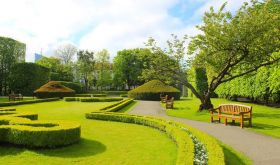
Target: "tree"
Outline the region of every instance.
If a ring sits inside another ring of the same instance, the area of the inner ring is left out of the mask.
[[[25,44],[10,38],[2,37],[0,37],[0,95],[4,95],[8,93],[9,88],[8,83],[9,85],[9,78],[11,70],[11,68],[17,63],[26,61],[25,60],[25,56],[26,46]]]
[[[157,47],[154,40],[150,39],[147,45],[151,48],[151,50],[159,55],[153,62],[153,71],[170,76],[179,81],[190,89],[196,97],[200,99],[201,103],[199,110],[213,108],[210,97],[217,87],[221,84],[242,76],[256,72],[260,67],[273,64],[280,60],[280,54],[279,50],[280,44],[280,31],[279,27],[280,21],[280,2],[268,0],[263,3],[255,1],[249,6],[246,2],[237,12],[233,17],[229,12],[224,12],[225,4],[221,7],[219,11],[215,12],[213,8],[203,16],[203,22],[205,23],[197,28],[203,32],[193,37],[188,47],[188,53],[192,55],[187,57],[187,61],[184,57],[184,44],[187,38],[179,39],[174,35],[173,41],[168,42],[169,49],[164,51]],[[204,94],[200,94],[189,81],[186,75],[188,67],[185,67],[185,64],[194,67],[203,67],[207,69],[209,83],[207,90]],[[186,63],[181,63],[183,59]]]
[[[73,59],[73,58],[76,54],[77,53],[77,49],[76,46],[75,46],[71,44],[66,44],[59,46],[57,50],[55,52],[56,56],[60,59],[61,59],[62,63],[67,65],[71,63]]]
[[[73,76],[72,67],[74,66],[70,65],[66,65],[62,64],[61,59],[54,57],[43,57],[43,58],[37,61],[36,63],[42,66],[46,67],[50,69],[50,80],[57,81],[73,81],[74,77]]]
[[[109,61],[110,56],[108,51],[105,49],[102,50],[96,53],[96,64],[95,66],[97,74],[97,87],[100,86],[102,91],[103,86],[104,87],[106,87],[110,85],[112,80],[111,73],[111,65]]]
[[[141,75],[143,67],[142,54],[149,53],[148,49],[125,49],[121,51],[118,51],[117,56],[114,58],[113,63],[114,82],[118,83],[117,86],[121,85],[126,84],[129,90],[131,86],[139,85],[141,81],[139,78]]]
[[[84,84],[84,88],[86,92],[87,91],[89,90],[89,83],[93,81],[93,77],[95,64],[94,52],[87,51],[83,50],[79,50],[77,54],[78,55],[77,68],[78,73],[82,79]]]

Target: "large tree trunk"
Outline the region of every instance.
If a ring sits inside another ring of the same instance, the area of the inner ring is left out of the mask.
[[[199,110],[197,111],[207,110],[213,108],[213,104],[211,102],[210,96],[205,96],[207,97],[203,97],[201,100],[201,103],[199,107]]]

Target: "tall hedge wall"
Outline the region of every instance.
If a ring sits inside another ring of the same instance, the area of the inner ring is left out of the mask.
[[[10,79],[10,89],[16,93],[20,93],[26,96],[31,96],[33,95],[33,91],[35,90],[44,84],[48,82],[49,78],[49,69],[40,65],[33,63],[17,63],[19,64],[15,64],[11,70]]]
[[[82,88],[82,86],[78,83],[63,81],[57,81],[59,82],[66,87],[70,88],[71,89],[75,90],[75,93],[80,94],[78,93],[83,93]]]
[[[279,63],[269,67],[263,67],[259,69],[255,75],[249,75],[242,77],[237,78],[229,82],[222,84],[218,87],[216,91],[220,98],[221,97],[235,99],[238,97],[246,97],[252,100],[253,101],[259,101],[268,103],[269,102],[276,103],[280,103],[280,67]]]

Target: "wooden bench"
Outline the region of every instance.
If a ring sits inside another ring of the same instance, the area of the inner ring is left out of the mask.
[[[160,97],[162,103],[166,103],[166,100],[168,100],[168,95],[163,96],[165,97]]]
[[[237,120],[241,121],[240,122],[240,127],[243,128],[244,122],[244,121],[248,121],[249,123],[249,127],[253,126],[252,125],[252,108],[253,107],[249,106],[234,104],[221,104],[223,105],[219,105],[219,107],[215,109],[210,110],[210,120],[211,124],[213,122],[213,118],[215,117],[219,118],[218,119],[219,124],[222,117],[225,121],[225,125],[227,125],[227,120],[230,119],[231,119],[233,124]]]
[[[9,101],[16,101],[19,100],[17,101],[23,100],[23,96],[20,94],[10,94],[9,97]]]
[[[170,98],[172,99],[166,100],[166,109],[173,109],[174,99],[174,97]]]

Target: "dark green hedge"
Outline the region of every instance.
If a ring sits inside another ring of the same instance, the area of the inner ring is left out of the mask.
[[[72,144],[78,142],[81,134],[80,125],[76,123],[59,121],[55,122],[44,122],[36,121],[39,115],[35,114],[12,114],[14,115],[7,114],[3,116],[3,113],[0,118],[0,142],[7,142],[13,144],[29,147],[37,147],[50,148]],[[5,125],[2,124],[5,123]]]
[[[106,94],[92,94],[92,97],[106,97],[108,95]]]
[[[36,95],[36,97],[41,98],[57,98],[70,97],[74,97],[75,95],[75,93],[63,92],[37,92]]]
[[[33,95],[33,91],[35,90],[44,84],[48,82],[49,78],[49,73],[50,73],[49,69],[40,65],[33,63],[17,63],[19,64],[15,64],[11,70],[10,77],[10,89],[16,93],[20,93],[24,95],[25,96],[31,96]]]
[[[28,100],[22,101],[6,102],[0,102],[0,106],[12,106],[17,105],[28,104],[39,103],[44,102],[57,101],[60,99],[58,98],[49,98],[47,99],[40,99]]]
[[[93,97],[89,98],[85,97],[84,98],[80,98],[80,101],[83,102],[106,102],[119,101],[124,99],[122,98],[107,97]]]
[[[80,84],[72,82],[63,81],[59,81],[61,84],[71,89],[75,90],[76,94],[77,92],[78,94],[84,92],[82,90],[82,86]]]
[[[75,97],[92,97],[92,94],[76,94]]]
[[[128,96],[137,100],[160,100],[160,96],[162,95],[163,96],[167,95],[170,97],[174,97],[175,100],[179,100],[181,95],[181,92],[177,89],[173,87],[166,85],[160,81],[158,80],[152,80],[128,92]]]

